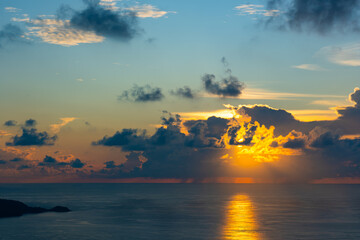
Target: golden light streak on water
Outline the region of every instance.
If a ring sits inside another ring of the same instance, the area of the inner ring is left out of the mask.
[[[260,234],[257,231],[257,225],[256,218],[253,205],[250,199],[247,195],[235,195],[231,200],[227,206],[226,211],[226,216],[225,225],[223,229],[223,240],[260,240],[261,238]]]

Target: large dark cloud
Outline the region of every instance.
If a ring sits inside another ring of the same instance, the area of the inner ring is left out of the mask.
[[[184,86],[184,87],[176,89],[177,90],[172,90],[170,93],[173,95],[184,98],[190,99],[194,99],[196,95],[195,93],[190,87]]]
[[[37,129],[33,128],[22,128],[22,133],[21,135],[17,135],[12,138],[11,141],[6,143],[7,146],[37,146],[54,145],[55,142],[57,138],[57,136],[51,136],[46,132],[38,132]]]
[[[189,122],[186,127],[189,131],[189,134],[184,134],[181,130],[181,121],[178,116],[170,115],[162,118],[163,126],[158,128],[154,133],[150,135],[146,134],[142,131],[125,129],[109,137],[105,137],[93,144],[108,146],[116,146],[121,147],[123,151],[130,152],[125,163],[117,166],[114,162],[106,162],[107,174],[113,174],[119,177],[176,177],[180,178],[187,177],[202,177],[208,175],[213,175],[216,169],[221,170],[218,166],[218,162],[213,159],[223,153],[220,147],[221,140],[214,137],[214,133],[210,133],[208,129],[221,129],[226,122],[219,119],[211,119],[207,121],[195,122]]]
[[[268,0],[268,9],[279,9],[281,14],[271,17],[270,22],[280,24],[281,28],[300,32],[305,31],[312,32],[316,32],[321,34],[325,34],[336,30],[342,32],[348,31],[359,32],[360,0],[282,0]]]
[[[359,101],[359,88],[348,97],[355,105],[338,108],[339,118],[335,120],[306,122],[299,121],[290,113],[285,110],[277,109],[262,105],[233,107],[233,109],[238,115],[232,119],[213,117],[203,120],[181,120],[180,115],[173,115],[165,111],[162,120],[162,125],[152,134],[136,129],[124,129],[95,142],[94,145],[100,145],[114,147],[119,147],[128,154],[123,164],[117,164],[112,161],[106,162],[102,170],[93,174],[98,177],[128,178],[133,177],[173,178],[185,178],[200,179],[210,177],[233,176],[267,176],[295,181],[308,181],[312,179],[338,177],[360,177],[360,171],[359,157],[360,153],[360,139],[353,135],[360,134]],[[236,160],[240,162],[249,161],[249,157],[254,159],[265,161],[258,166],[262,170],[250,172],[246,169],[236,167],[232,171],[226,162]],[[235,155],[239,150],[241,155]]]
[[[124,91],[118,98],[120,100],[125,100],[137,102],[148,102],[161,101],[164,97],[161,88],[155,87],[154,88],[148,85],[144,86],[139,86],[135,85],[132,89]]]
[[[137,26],[137,20],[136,13],[129,11],[114,11],[110,9],[105,8],[99,4],[99,1],[94,1],[88,0],[84,2],[88,5],[85,9],[81,11],[73,11],[70,21],[70,26],[86,31],[94,31],[97,35],[112,38],[118,40],[127,41],[131,39],[139,33],[139,30]]]
[[[24,33],[22,30],[22,29],[15,25],[11,24],[6,24],[0,31],[0,47],[1,47],[6,44],[10,43],[21,42],[27,42],[27,41],[24,37]]]

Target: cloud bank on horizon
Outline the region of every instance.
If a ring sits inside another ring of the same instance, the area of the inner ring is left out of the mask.
[[[358,163],[360,152],[360,89],[356,88],[349,96],[352,106],[340,107],[336,109],[339,117],[335,120],[304,122],[295,119],[293,115],[285,110],[272,108],[266,105],[238,106],[226,105],[227,109],[233,113],[233,118],[212,117],[201,119],[183,120],[180,115],[174,115],[164,110],[161,126],[152,133],[139,129],[123,129],[110,136],[105,136],[101,139],[93,141],[92,147],[119,148],[126,154],[123,162],[105,161],[102,169],[97,169],[73,156],[59,160],[47,154],[42,161],[31,159],[21,151],[2,149],[0,153],[1,162],[0,171],[11,175],[12,170],[20,171],[25,176],[30,177],[38,174],[43,171],[47,173],[43,177],[49,176],[52,171],[74,177],[86,179],[119,179],[138,178],[179,179],[185,181],[200,181],[225,177],[244,178],[253,178],[257,181],[290,182],[307,182],[327,178],[360,178],[360,169]],[[39,132],[35,129],[25,125],[21,127],[22,135],[11,137],[12,141],[8,142],[7,146],[39,146],[55,144],[56,136],[51,137],[45,132]]]

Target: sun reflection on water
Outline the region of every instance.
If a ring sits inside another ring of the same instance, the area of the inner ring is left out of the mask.
[[[225,225],[223,229],[223,240],[257,240],[261,239],[260,235],[257,231],[257,225],[256,218],[254,212],[254,208],[251,201],[249,197],[245,195],[236,195],[230,201],[226,208],[226,214]]]

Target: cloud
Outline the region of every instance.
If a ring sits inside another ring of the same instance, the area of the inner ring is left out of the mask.
[[[144,86],[139,86],[135,85],[132,89],[124,91],[118,98],[120,100],[125,100],[137,102],[148,102],[161,101],[164,97],[164,96],[161,89],[157,87],[154,88],[148,85]]]
[[[56,124],[51,124],[50,127],[51,131],[55,133],[61,132],[60,131],[60,129],[71,122],[79,118],[72,117],[68,117],[66,118],[61,118],[59,119],[63,122]]]
[[[252,4],[241,4],[243,5],[236,6],[234,9],[238,11],[238,15],[260,15],[269,17],[270,16],[276,16],[280,14],[279,10],[273,9],[266,10],[264,5]]]
[[[305,122],[298,120],[289,112],[285,110],[272,108],[266,105],[240,106],[236,107],[228,106],[228,110],[233,112],[233,116],[227,119],[220,117],[209,117],[205,119],[182,120],[179,115],[174,115],[165,111],[162,120],[162,126],[152,133],[136,129],[124,129],[95,142],[94,145],[100,145],[110,147],[118,147],[128,154],[121,165],[111,161],[106,162],[102,170],[94,173],[93,177],[127,178],[136,177],[195,179],[212,178],[228,176],[245,177],[260,177],[266,175],[272,179],[280,178],[289,181],[310,181],[314,179],[329,177],[360,177],[360,168],[357,164],[360,148],[360,130],[359,126],[360,118],[360,90],[356,88],[349,96],[349,100],[355,105],[337,108],[338,118],[333,120]]]
[[[29,31],[25,35],[30,37],[33,36],[41,38],[43,42],[65,46],[75,46],[84,43],[96,43],[103,42],[105,38],[109,38],[121,41],[129,41],[141,32],[137,25],[137,18],[136,13],[126,9],[121,9],[121,11],[116,7],[114,1],[91,1],[83,0],[87,7],[84,9],[79,11],[75,10],[68,6],[64,5],[58,9],[56,18],[50,15],[40,16],[36,19],[24,18],[13,18],[12,21],[27,23]]]
[[[19,27],[15,25],[11,24],[7,24],[3,26],[3,27],[0,31],[0,46],[1,48],[4,44],[15,43],[26,43],[28,42],[25,37],[24,35],[25,35],[22,29]]]
[[[68,46],[66,47],[78,45],[82,43],[98,43],[103,41],[104,37],[96,34],[95,32],[82,30],[72,27],[69,20],[65,20],[48,18],[49,19],[43,19],[29,20],[29,22],[32,26],[27,28],[31,31],[26,34],[31,36],[35,36],[41,38],[44,42],[57,45]]]
[[[202,78],[205,90],[209,93],[223,97],[236,97],[241,95],[244,88],[244,84],[237,79],[236,77],[232,76],[227,77],[216,83],[216,79],[215,75],[211,74],[205,74]]]
[[[5,7],[4,9],[8,12],[9,12],[13,13],[18,12],[22,10],[14,7]]]
[[[190,87],[186,86],[184,86],[184,87],[176,89],[177,90],[171,90],[171,92],[170,92],[172,95],[184,98],[190,99],[194,99],[196,94],[194,92]]]
[[[275,9],[279,9],[282,13],[281,15],[272,17],[269,22],[279,24],[279,27],[285,30],[290,30],[300,32],[306,31],[309,32],[315,32],[321,34],[325,34],[336,31],[341,32],[359,32],[359,14],[360,0],[347,0],[347,1],[331,0],[268,0],[268,10]]]
[[[8,136],[13,135],[3,130],[0,130],[0,137],[4,136]]]
[[[139,32],[137,25],[137,18],[135,13],[129,10],[120,12],[113,11],[105,8],[100,5],[98,1],[85,1],[87,6],[84,10],[80,11],[75,11],[70,20],[70,25],[75,28],[88,32],[94,32],[96,35],[116,39],[116,40],[127,41],[135,37]]]
[[[57,138],[57,136],[51,136],[46,132],[38,132],[37,129],[33,128],[22,128],[22,133],[23,134],[14,136],[10,142],[6,142],[7,147],[8,146],[38,146],[53,145]]]
[[[9,120],[5,122],[4,125],[5,126],[10,127],[18,125],[16,124],[18,123],[14,120]]]
[[[350,44],[341,46],[328,46],[321,49],[320,49],[316,55],[322,57],[326,58],[327,60],[331,62],[339,65],[356,67],[360,66],[360,43],[352,43],[354,44]]]
[[[302,70],[315,71],[320,71],[324,70],[324,69],[317,65],[313,64],[303,64],[299,65],[295,65],[291,67],[293,68],[300,69]]]
[[[127,8],[126,9],[136,13],[136,17],[137,16],[141,18],[157,18],[164,17],[166,14],[171,13],[175,13],[177,12],[172,12],[162,11],[157,8],[156,7],[149,4],[145,4],[143,5],[139,5]]]
[[[29,119],[25,121],[25,126],[28,127],[34,127],[37,123],[37,121],[33,119]]]
[[[205,91],[211,94],[223,97],[237,97],[241,95],[245,87],[245,84],[239,81],[238,78],[232,75],[232,70],[229,68],[229,64],[226,58],[222,57],[221,61],[225,69],[225,73],[229,76],[223,77],[220,81],[216,81],[216,79],[215,75],[211,74],[205,74],[202,78],[202,80]]]
[[[28,165],[22,165],[18,167],[17,170],[21,171],[22,170],[28,169],[32,168]]]
[[[86,165],[82,162],[81,161],[80,159],[76,159],[70,162],[70,166],[73,168],[78,168],[76,169],[82,168]]]
[[[59,161],[56,158],[46,155],[42,162],[38,163],[38,166],[44,167],[55,168],[62,168],[69,167],[77,169],[83,168],[86,165],[81,160],[77,158],[69,162]]]
[[[353,94],[352,92],[349,96],[349,100],[355,103],[355,107],[358,108],[360,108],[360,90],[359,88],[355,88]]]

